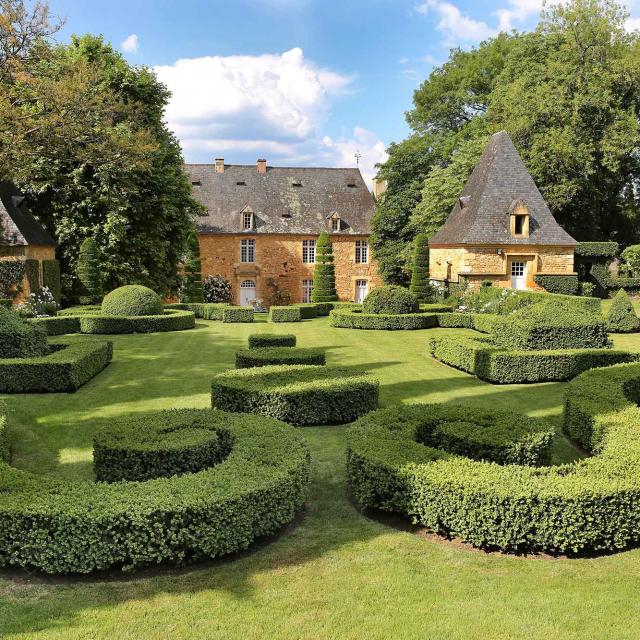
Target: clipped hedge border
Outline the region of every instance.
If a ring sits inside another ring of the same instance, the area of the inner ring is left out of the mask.
[[[51,353],[42,357],[9,359],[0,359],[0,393],[73,392],[93,378],[111,362],[113,354],[112,342],[74,341],[73,343],[50,343]]]
[[[606,367],[617,364],[637,361],[638,355],[620,350],[602,349],[532,350],[506,350],[487,339],[455,336],[436,336],[429,339],[429,351],[431,356],[450,366],[475,375],[482,380],[496,384],[512,384],[570,380],[583,372],[593,368]]]
[[[297,305],[294,305],[300,309],[301,319],[303,320],[316,318],[320,315],[318,307],[324,303],[301,303]],[[331,309],[330,308],[327,312],[321,315],[328,315]]]
[[[170,310],[165,310],[164,315],[135,316],[79,315],[81,334],[122,334],[145,333],[163,332],[187,330],[195,328],[195,317],[192,311]]]
[[[260,334],[251,334],[248,338],[248,349],[254,349],[264,347],[295,347],[297,340],[295,335],[291,334],[270,334],[262,333]]]
[[[56,336],[76,333],[80,333],[80,319],[76,316],[62,315],[60,316],[28,319],[27,322],[44,327],[48,336]]]
[[[223,310],[231,306],[229,303],[172,303],[164,305],[164,309],[174,309],[192,311],[196,318],[221,321]]]
[[[541,551],[553,553],[616,552],[640,541],[640,364],[632,363],[585,372],[568,384],[565,397],[564,430],[596,456],[572,464],[534,469],[516,465],[505,466],[458,457],[430,461],[421,459],[408,450],[401,458],[397,446],[393,450],[394,434],[402,434],[399,423],[386,421],[377,433],[367,416],[351,428],[349,438],[349,475],[355,494],[362,505],[397,510],[409,516],[416,523],[446,535],[458,537],[478,547],[508,551]],[[390,489],[394,492],[389,500],[378,500],[377,496],[389,495]],[[366,466],[372,470],[366,475],[358,470]],[[368,487],[362,478],[370,480]]]
[[[337,328],[342,328],[372,330],[415,330],[432,328],[438,326],[438,321],[436,313],[414,313],[393,315],[389,314],[368,314],[353,310],[334,309],[330,314],[330,326]]]
[[[579,285],[578,276],[569,274],[565,275],[536,274],[534,277],[534,282],[550,293],[566,295],[577,295],[579,290]]]
[[[350,422],[378,407],[379,382],[366,375],[346,368],[300,365],[287,366],[281,365],[228,371],[215,376],[212,382],[212,407],[227,411],[259,414],[276,418],[295,425],[341,424]]]
[[[237,351],[235,357],[235,365],[236,369],[255,367],[261,367],[273,365],[295,365],[299,364],[310,365],[325,365],[326,361],[325,350],[318,348],[278,347],[263,347]]]
[[[222,309],[222,319],[223,323],[250,323],[254,322],[254,313],[252,307],[227,306]]]
[[[195,473],[187,473],[140,482],[95,483],[83,482],[67,483],[30,474],[0,463],[0,554],[0,566],[17,566],[51,573],[84,573],[116,567],[129,568],[166,562],[177,564],[216,557],[246,549],[258,538],[272,534],[291,521],[306,499],[309,477],[310,451],[302,437],[286,424],[259,416],[234,415],[206,410],[181,410],[175,413],[187,430],[194,421],[198,428],[217,432],[222,440],[231,442],[230,450],[219,464]],[[131,419],[132,429],[146,423],[150,443],[161,434],[167,413],[156,413]],[[157,454],[153,468],[163,470],[163,448],[153,444]],[[140,436],[132,432],[127,448],[131,451],[140,450]]]
[[[302,319],[302,309],[297,306],[273,306],[270,308],[269,321],[275,323],[300,322]]]

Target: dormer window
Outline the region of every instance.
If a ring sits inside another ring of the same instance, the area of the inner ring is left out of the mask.
[[[331,231],[336,232],[340,230],[340,219],[338,218],[332,218],[331,223]]]
[[[254,227],[254,215],[252,210],[250,207],[246,207],[241,214],[242,230],[252,230]]]
[[[340,232],[343,227],[339,213],[335,211],[326,216],[328,226],[331,232]]]
[[[509,210],[510,218],[510,231],[512,236],[525,238],[529,236],[530,224],[530,216],[528,208],[522,199],[513,200]]]

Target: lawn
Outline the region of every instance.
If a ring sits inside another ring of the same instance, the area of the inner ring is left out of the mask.
[[[313,476],[308,506],[297,522],[275,539],[239,557],[181,570],[166,569],[77,580],[45,578],[18,571],[0,573],[0,638],[150,638],[387,639],[530,638],[559,639],[640,638],[640,549],[614,555],[578,560],[489,554],[413,533],[358,513],[349,499],[345,479],[345,427],[305,427],[303,431],[313,451]],[[233,366],[235,349],[245,347],[248,334],[257,331],[296,333],[299,346],[326,346],[328,364],[367,368],[381,380],[381,403],[414,402],[458,402],[493,408],[509,408],[547,418],[559,426],[564,384],[492,386],[434,361],[426,355],[426,339],[432,331],[374,332],[332,329],[324,318],[296,324],[227,324],[199,321],[195,331],[150,335],[116,336],[113,364],[76,394],[9,396],[15,466],[37,473],[72,479],[92,479],[91,444],[93,432],[116,416],[165,407],[208,407],[210,376]],[[560,436],[555,447],[555,462],[571,460],[580,454]],[[616,337],[616,346],[640,351],[640,336]]]

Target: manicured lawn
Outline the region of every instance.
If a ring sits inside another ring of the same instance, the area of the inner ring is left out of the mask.
[[[638,638],[640,634],[640,550],[591,559],[524,558],[485,553],[418,536],[361,515],[349,500],[345,480],[344,427],[303,428],[313,453],[313,476],[308,508],[297,523],[274,540],[238,558],[178,571],[167,569],[106,578],[48,579],[17,571],[0,573],[0,638],[243,638],[320,638],[381,639],[534,638],[555,639]],[[256,331],[296,333],[299,346],[325,346],[329,364],[369,368],[381,379],[381,402],[459,402],[494,408],[509,408],[548,418],[559,426],[564,384],[492,386],[427,358],[425,343],[430,332],[372,332],[330,329],[326,318],[295,324],[236,325],[199,321],[195,332],[115,337],[114,363],[76,394],[9,396],[15,466],[38,473],[73,479],[92,479],[91,444],[93,432],[114,417],[159,408],[208,406],[210,376],[233,365],[234,351],[245,346],[247,335]],[[572,460],[579,454],[560,436],[555,451],[555,462]],[[615,345],[640,351],[640,336],[616,337]]]

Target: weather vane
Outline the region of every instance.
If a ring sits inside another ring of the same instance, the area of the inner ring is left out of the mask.
[[[354,156],[356,160],[356,165],[358,168],[359,164],[359,161],[362,156],[358,149],[354,155]]]

